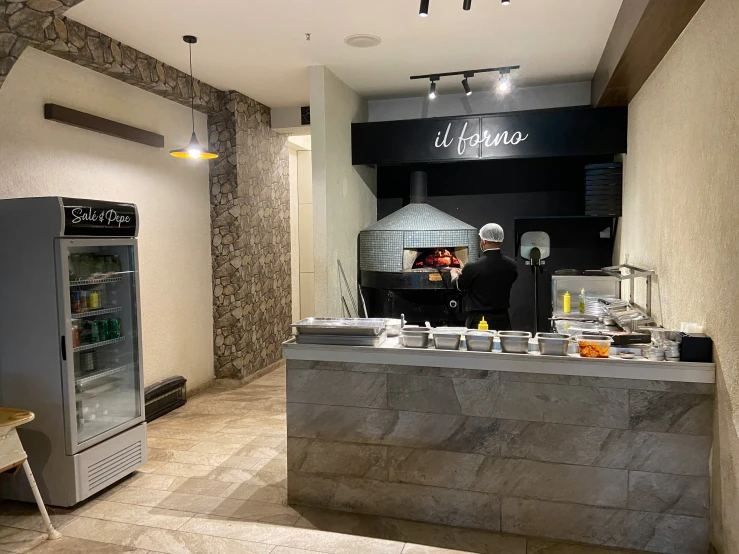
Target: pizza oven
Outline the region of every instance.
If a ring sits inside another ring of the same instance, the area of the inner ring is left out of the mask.
[[[479,256],[479,241],[477,229],[427,204],[427,174],[418,171],[411,174],[411,203],[359,233],[359,257],[360,283],[371,317],[399,317],[402,312],[410,322],[430,321],[439,324],[464,321],[461,306],[461,295],[451,282],[451,268],[460,268]]]

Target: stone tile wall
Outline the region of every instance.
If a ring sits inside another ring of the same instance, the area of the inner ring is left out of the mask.
[[[214,313],[215,369],[217,377],[244,378],[280,359],[280,345],[289,336],[291,319],[290,210],[287,138],[271,130],[269,108],[237,92],[230,92],[226,94],[224,111],[209,118],[209,141],[221,157],[211,167],[211,199]]]
[[[191,95],[189,75],[154,58],[92,29],[62,16],[66,11],[83,0],[0,0],[0,87],[11,69],[26,47],[31,46],[93,70],[110,76],[176,102],[189,106]],[[196,79],[193,83],[195,107],[200,111],[210,114],[218,113],[222,107],[224,92]]]
[[[674,554],[705,554],[708,548],[709,461],[713,403],[713,385],[434,368],[294,361],[287,360],[288,494],[291,503],[355,512],[396,517],[538,537]]]

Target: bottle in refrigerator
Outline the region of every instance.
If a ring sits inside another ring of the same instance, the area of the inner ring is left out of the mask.
[[[121,321],[118,317],[113,319],[109,320],[109,331],[110,339],[114,339],[122,337],[121,328]]]
[[[80,293],[80,308],[79,312],[82,313],[89,311],[89,299],[90,295],[88,290],[81,290]]]
[[[90,292],[89,301],[89,306],[88,306],[90,310],[96,310],[100,308],[100,299],[99,292],[95,290]]]
[[[111,339],[109,332],[109,326],[107,320],[101,320],[97,322],[99,330],[99,336],[101,341],[106,341]]]
[[[90,342],[92,343],[96,343],[100,341],[99,328],[99,327],[96,321],[92,321],[90,327]]]
[[[80,291],[71,291],[70,295],[71,297],[71,313],[75,314],[80,312],[80,301],[81,295]]]
[[[83,328],[83,322],[79,320],[74,320],[72,323],[72,337],[73,347],[78,347],[81,345]]]

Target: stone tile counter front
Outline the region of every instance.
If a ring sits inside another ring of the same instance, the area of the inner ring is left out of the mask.
[[[713,365],[644,362],[425,350],[297,345],[290,341],[282,347],[287,363],[288,495],[290,503],[520,535],[665,553],[706,554],[709,540],[709,461],[714,394]]]

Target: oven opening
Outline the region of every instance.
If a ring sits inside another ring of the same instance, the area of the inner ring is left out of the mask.
[[[435,271],[439,269],[460,268],[464,266],[469,260],[468,247],[440,247],[438,248],[416,249],[404,249],[403,260],[403,271]]]

